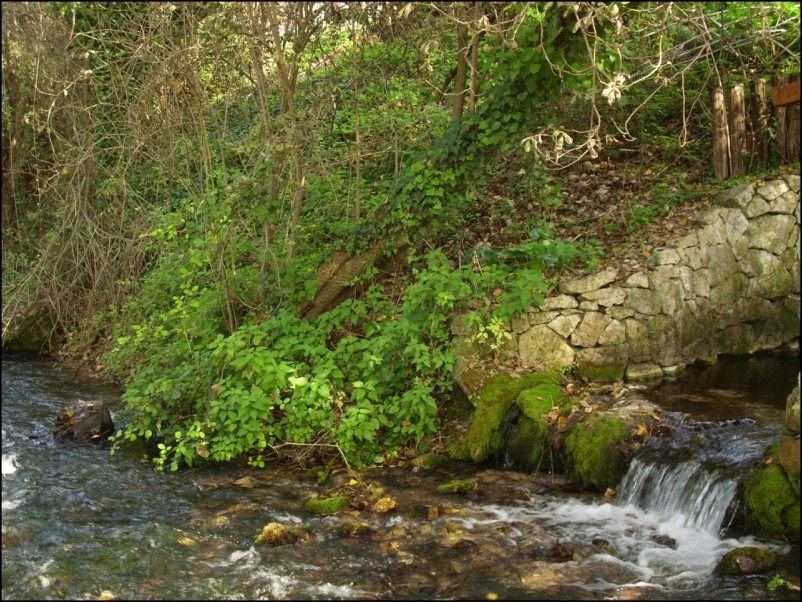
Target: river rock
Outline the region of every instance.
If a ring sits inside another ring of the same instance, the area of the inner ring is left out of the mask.
[[[56,441],[73,441],[99,443],[108,439],[116,430],[110,413],[104,402],[98,401],[80,401],[60,412],[57,416],[53,433]]]

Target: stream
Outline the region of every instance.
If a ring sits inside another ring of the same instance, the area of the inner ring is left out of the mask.
[[[724,360],[705,368],[689,368],[678,380],[635,392],[660,405],[676,436],[647,445],[635,459],[611,504],[600,495],[575,489],[559,475],[517,473],[498,464],[477,465],[447,461],[427,471],[405,467],[370,469],[362,478],[398,502],[391,512],[318,517],[305,510],[305,501],[343,482],[340,474],[319,485],[302,470],[271,464],[259,470],[234,462],[175,472],[158,473],[143,456],[144,448],[124,448],[112,457],[103,447],[54,443],[52,429],[56,413],[77,399],[105,399],[119,426],[123,419],[117,390],[53,368],[51,361],[5,356],[2,360],[2,599],[178,599],[752,599],[799,599],[799,592],[765,587],[777,572],[799,585],[799,545],[736,534],[732,501],[739,477],[761,460],[764,447],[777,440],[787,397],[796,384],[800,358],[793,354]],[[712,570],[730,548],[754,544],[780,554],[777,571],[762,575],[722,577]],[[309,539],[285,546],[253,545],[263,526],[271,522],[310,527]],[[478,487],[466,494],[438,493],[437,486],[453,479],[475,479]],[[352,534],[343,529],[344,520],[354,518],[368,525]]]

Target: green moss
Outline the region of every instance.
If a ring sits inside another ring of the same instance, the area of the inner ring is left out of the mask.
[[[765,448],[764,452],[764,456],[771,456],[777,454],[779,451],[780,443],[778,441],[771,444]]]
[[[540,384],[532,388],[528,388],[520,393],[516,399],[515,403],[521,408],[525,416],[533,420],[540,420],[541,414],[547,413],[555,406],[563,408],[567,405],[568,399],[562,395],[561,385],[549,383],[547,384]]]
[[[756,471],[745,480],[744,488],[747,511],[747,527],[758,535],[774,537],[785,537],[793,541],[800,541],[800,498],[795,492],[784,471],[780,466],[773,464]]]
[[[526,416],[521,416],[516,425],[511,429],[507,443],[507,453],[517,469],[532,471],[537,471],[541,465],[546,444],[547,426],[545,422],[540,420],[533,420]]]
[[[306,505],[307,510],[316,514],[326,515],[337,513],[349,505],[349,499],[345,496],[335,496],[328,498],[320,498],[316,497],[309,500]]]
[[[616,485],[623,475],[624,467],[619,457],[619,447],[628,435],[626,426],[618,419],[602,419],[594,418],[575,426],[566,438],[564,447],[570,476],[584,484],[594,486],[602,489]]]
[[[476,488],[477,482],[473,480],[455,480],[443,484],[437,487],[437,491],[440,493],[466,493]]]

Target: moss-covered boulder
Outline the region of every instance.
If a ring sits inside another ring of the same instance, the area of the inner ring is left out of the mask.
[[[449,455],[453,458],[463,460],[483,461],[500,453],[504,446],[505,423],[509,410],[521,391],[546,385],[560,389],[561,378],[558,372],[531,373],[515,378],[505,372],[498,372],[490,376],[483,370],[482,385],[472,399],[475,409],[471,424],[464,436],[458,437],[450,444]],[[548,395],[552,394],[554,389],[548,389]]]
[[[752,473],[744,482],[744,495],[747,511],[747,528],[758,535],[772,537],[783,537],[796,542],[800,541],[800,499],[782,467],[774,463]]]
[[[565,439],[564,447],[569,476],[587,486],[592,486],[603,490],[609,487],[614,487],[623,476],[626,469],[626,464],[622,457],[630,431],[620,419],[595,416],[575,426]]]
[[[295,525],[284,525],[279,523],[271,522],[266,525],[255,541],[255,545],[263,545],[265,544],[274,546],[287,545],[302,541],[309,537],[308,528]]]
[[[549,416],[555,406],[561,411],[570,409],[570,400],[562,394],[562,386],[553,382],[544,382],[531,388],[525,389],[519,394],[514,403],[519,411],[509,415],[506,448],[507,456],[518,469],[536,471],[541,468],[549,444]]]
[[[350,502],[348,496],[335,496],[327,498],[314,497],[307,502],[306,507],[310,512],[321,515],[335,514],[348,506]]]
[[[769,571],[775,566],[776,560],[776,554],[766,549],[749,546],[744,546],[732,550],[725,554],[719,562],[715,570],[716,574],[727,575],[734,575],[760,573],[764,573]]]

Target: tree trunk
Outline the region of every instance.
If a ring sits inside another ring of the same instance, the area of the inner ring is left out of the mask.
[[[716,179],[726,179],[729,175],[729,140],[726,109],[725,104],[724,93],[722,87],[718,86],[713,90],[712,107],[713,131],[713,165]]]
[[[319,269],[315,278],[322,282],[313,300],[301,303],[300,314],[303,318],[310,319],[318,316],[334,308],[340,303],[364,289],[370,282],[354,283],[362,275],[369,264],[375,262],[379,272],[389,272],[407,257],[408,244],[399,237],[394,241],[381,240],[374,243],[372,247],[363,253],[353,256],[341,251],[335,252],[331,260]]]
[[[457,120],[461,118],[463,114],[466,93],[467,71],[468,66],[467,55],[468,51],[467,26],[462,20],[463,16],[456,5],[454,9],[454,16],[457,21],[457,45],[458,49],[453,108],[453,119]]]
[[[482,14],[480,2],[474,2],[474,18],[477,29],[472,36],[471,45],[471,67],[470,86],[469,111],[474,111],[478,96],[479,81],[478,74],[478,48],[480,36],[479,25]]]
[[[745,129],[745,117],[744,84],[735,84],[730,90],[729,135],[730,133],[730,177],[739,177],[745,174],[743,155],[746,134]]]
[[[769,166],[770,158],[770,143],[768,129],[769,112],[765,81],[759,78],[752,81],[750,86],[751,92],[749,99],[750,110],[751,154],[750,170],[764,170]]]

